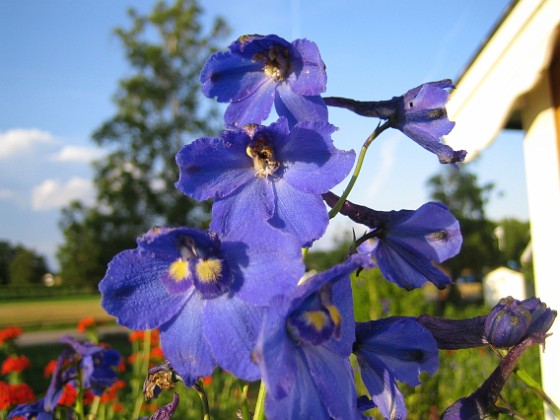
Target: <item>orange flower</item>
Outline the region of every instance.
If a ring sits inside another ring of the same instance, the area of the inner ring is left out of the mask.
[[[95,325],[95,320],[93,317],[89,316],[84,318],[79,321],[77,325],[77,329],[78,331],[83,333],[87,331],[88,329],[89,328]]]
[[[116,402],[114,404],[113,402],[112,408],[115,413],[124,414],[125,410],[124,406],[122,403]]]
[[[126,387],[126,382],[122,380],[117,380],[114,384],[109,387],[101,396],[100,400],[102,403],[106,403],[111,402],[117,399],[118,393],[119,390],[125,387]]]
[[[129,335],[129,341],[132,342],[138,341],[142,341],[144,337],[144,331],[132,331]]]
[[[152,349],[150,353],[150,358],[153,359],[160,360],[164,360],[165,358],[165,357],[161,348],[162,347],[157,346]]]
[[[21,372],[30,366],[30,362],[28,358],[24,355],[20,356],[16,356],[10,355],[6,359],[2,364],[1,370],[1,374],[4,375],[14,372]]]
[[[212,376],[205,376],[207,377],[203,377],[202,380],[204,386],[210,386],[212,384],[213,380]]]

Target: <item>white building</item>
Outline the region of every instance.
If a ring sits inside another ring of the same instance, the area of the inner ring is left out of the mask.
[[[457,88],[452,94],[448,107],[449,119],[456,121],[456,126],[446,140],[454,149],[467,149],[470,159],[483,152],[503,128],[519,128],[525,131],[524,146],[525,168],[518,168],[526,174],[536,294],[553,309],[560,309],[560,78],[560,0],[514,0],[510,8],[477,53],[457,83]],[[554,334],[546,340],[546,350],[541,359],[544,391],[556,402],[560,402],[560,378],[557,361],[560,357],[560,319],[550,331]],[[552,419],[553,415],[547,410],[547,418]]]

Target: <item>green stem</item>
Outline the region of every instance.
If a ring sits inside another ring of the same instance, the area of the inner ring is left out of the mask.
[[[132,418],[139,418],[140,413],[142,405],[144,401],[142,375],[144,379],[147,374],[149,363],[151,344],[151,329],[144,332],[141,356],[141,361],[140,368],[138,373],[136,390],[135,394],[136,396]]]
[[[358,177],[368,148],[373,141],[386,129],[390,127],[390,121],[387,121],[381,125],[378,125],[374,131],[366,140],[362,146],[360,153],[358,157],[357,163],[349,183],[338,201],[332,208],[329,213],[329,218],[333,219],[332,218],[336,216],[349,195]]]
[[[97,413],[99,409],[100,401],[100,396],[95,396],[93,400],[92,404],[87,417],[88,420],[90,419],[92,420],[98,418]]]
[[[202,406],[203,416],[203,420],[210,420],[210,412],[208,400],[207,395],[204,389],[202,381],[198,381],[194,386],[194,388],[198,394],[201,400]]]
[[[547,404],[550,409],[555,416],[560,419],[560,409],[555,403],[544,391],[538,382],[533,379],[526,371],[520,368],[515,368],[514,372],[518,378],[519,378],[540,398]]]
[[[250,420],[250,413],[249,413],[247,396],[248,394],[249,384],[245,383],[242,389],[241,396],[241,410],[243,418],[243,420]]]
[[[266,392],[266,388],[264,382],[265,381],[261,381],[254,412],[253,419],[254,420],[264,420],[265,416],[264,404],[265,400]]]

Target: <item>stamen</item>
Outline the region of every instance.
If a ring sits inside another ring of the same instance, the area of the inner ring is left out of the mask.
[[[196,272],[199,280],[204,283],[215,283],[221,278],[222,272],[222,265],[220,260],[216,259],[209,259],[205,260],[201,260],[196,266]]]
[[[280,162],[275,160],[273,149],[268,141],[264,137],[260,137],[251,144],[247,146],[246,151],[247,155],[253,160],[253,165],[257,176],[264,177],[274,174],[280,166]]]
[[[189,267],[188,262],[180,258],[171,264],[168,271],[169,275],[174,281],[179,282],[187,278],[188,277]]]

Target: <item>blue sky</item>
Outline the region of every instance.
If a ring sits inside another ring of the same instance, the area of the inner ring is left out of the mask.
[[[152,8],[154,1],[142,0],[51,1],[37,0],[7,0],[0,3],[0,217],[0,239],[25,245],[48,257],[49,263],[56,269],[54,255],[63,238],[57,224],[60,217],[60,208],[74,198],[90,201],[92,196],[90,160],[104,155],[90,140],[91,133],[115,112],[111,99],[119,79],[131,74],[118,39],[112,33],[113,27],[130,25],[125,11],[132,5],[145,13]],[[509,2],[505,0],[402,2],[384,2],[376,0],[238,0],[234,1],[204,0],[205,20],[207,24],[217,15],[224,16],[232,29],[231,39],[224,41],[224,47],[237,36],[247,33],[275,33],[287,39],[306,38],[317,43],[327,67],[328,81],[327,94],[365,100],[388,99],[424,82],[457,77]],[[427,200],[426,180],[440,169],[437,159],[398,132],[389,132],[377,139],[368,152],[363,173],[350,197],[353,201],[382,210],[417,208]],[[494,198],[488,207],[489,216],[495,219],[510,216],[528,220],[521,139],[520,133],[505,132],[473,165],[482,182],[493,180],[503,196]],[[331,110],[331,122],[340,128],[333,138],[339,148],[358,150],[377,122],[339,110]],[[330,239],[346,229],[343,220],[337,216],[328,234]]]

